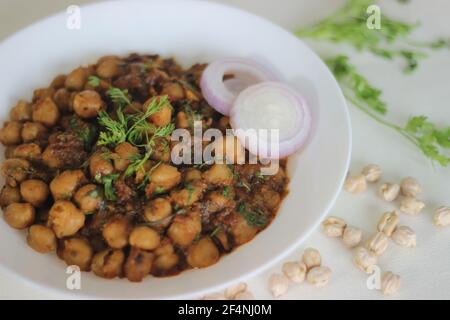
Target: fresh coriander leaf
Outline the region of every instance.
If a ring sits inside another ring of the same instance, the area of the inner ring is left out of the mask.
[[[93,87],[98,87],[100,85],[101,79],[95,76],[89,76],[88,80],[88,84]]]
[[[258,227],[259,228],[263,227],[267,225],[268,221],[267,217],[261,214],[261,213],[249,211],[247,210],[245,204],[241,203],[238,207],[238,211],[245,219],[250,226]]]
[[[126,106],[131,105],[131,101],[128,97],[128,91],[117,88],[112,87],[107,90],[107,94],[110,96],[111,100],[121,108],[125,107]]]
[[[222,192],[222,195],[227,198],[230,198],[231,188],[229,186],[225,186]]]

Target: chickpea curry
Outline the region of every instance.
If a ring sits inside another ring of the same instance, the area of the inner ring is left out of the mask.
[[[148,275],[159,277],[174,275],[186,269],[207,267],[217,262],[221,256],[252,239],[272,221],[287,189],[288,179],[285,173],[285,161],[281,161],[278,174],[263,177],[260,164],[225,164],[175,165],[171,160],[171,151],[176,144],[170,139],[173,129],[182,128],[193,131],[193,121],[201,121],[203,128],[217,128],[224,132],[229,126],[228,118],[213,110],[202,97],[199,80],[206,65],[197,64],[185,70],[172,59],[163,59],[156,55],[132,54],[126,57],[107,56],[100,59],[96,64],[77,68],[67,75],[61,75],[55,78],[49,87],[35,90],[31,102],[21,100],[10,110],[10,118],[0,130],[0,141],[5,147],[5,159],[0,170],[6,182],[0,194],[0,201],[6,222],[14,229],[27,229],[27,244],[38,253],[54,252],[69,265],[78,265],[82,271],[92,271],[98,276],[105,278],[125,277],[131,281],[138,282]]]

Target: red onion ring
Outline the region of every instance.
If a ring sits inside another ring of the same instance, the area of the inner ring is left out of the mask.
[[[303,97],[296,91],[290,87],[284,84],[275,82],[265,82],[248,87],[239,94],[232,107],[230,114],[230,123],[235,133],[241,144],[245,146],[250,152],[263,158],[274,159],[283,158],[292,154],[304,146],[310,134],[312,122],[311,113]],[[276,145],[275,150],[270,144],[270,139],[264,140],[260,135],[256,136],[246,136],[244,131],[250,129],[279,129],[279,141],[273,141]]]
[[[243,58],[226,58],[212,62],[207,66],[203,72],[200,83],[202,93],[206,101],[217,111],[228,116],[232,105],[238,94],[244,88],[259,83],[269,81],[279,81],[279,77],[272,71],[268,68],[252,60]],[[233,75],[234,78],[223,81],[225,75]]]

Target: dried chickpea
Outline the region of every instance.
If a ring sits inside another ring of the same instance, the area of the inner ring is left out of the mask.
[[[72,202],[64,200],[57,200],[51,208],[49,212],[48,221],[49,226],[52,228],[58,238],[63,238],[67,236],[71,236],[78,232],[84,225],[85,220],[85,216]]]
[[[435,212],[433,218],[433,222],[435,226],[442,227],[449,226],[450,224],[450,208],[448,207],[439,207]]]
[[[386,236],[390,237],[394,231],[396,229],[399,222],[399,219],[397,214],[396,211],[391,211],[393,212],[388,212],[384,213],[380,219],[379,223],[378,221],[377,229],[379,232],[383,232]]]
[[[197,242],[191,245],[188,249],[187,257],[187,261],[190,266],[194,268],[204,268],[216,263],[219,259],[220,255],[217,247],[211,239],[210,237],[203,237]]]
[[[366,177],[363,175],[359,175],[357,176],[351,176],[347,178],[344,184],[344,189],[348,192],[354,194],[358,194],[363,192],[367,190],[367,186]]]
[[[346,226],[343,233],[342,238],[343,242],[346,247],[350,249],[354,248],[359,245],[362,239],[363,233],[361,229],[354,227],[350,226]]]
[[[57,200],[68,200],[72,198],[74,194],[76,189],[82,184],[86,182],[86,178],[82,170],[67,170],[58,175],[51,181],[50,186],[50,190],[54,199]]]
[[[369,182],[373,183],[378,181],[381,177],[381,170],[379,166],[374,164],[369,164],[363,168],[362,173],[365,177],[367,182]]]
[[[406,177],[401,181],[401,185],[400,186],[402,195],[406,196],[407,197],[417,197],[417,195],[421,193],[422,189],[422,188],[418,181],[415,179],[411,177]]]
[[[400,187],[398,184],[390,183],[384,183],[379,189],[379,195],[386,201],[391,202],[395,200],[398,196],[400,191]]]
[[[389,244],[389,238],[382,232],[378,232],[371,236],[368,240],[366,245],[369,250],[373,253],[378,256],[380,256],[384,253],[387,248]]]
[[[32,179],[23,181],[20,185],[20,192],[23,199],[31,204],[36,207],[40,207],[44,203],[45,203],[50,193],[49,189],[47,184],[40,180]]]
[[[314,267],[318,267],[321,266],[321,257],[320,253],[317,249],[313,248],[306,248],[304,251],[302,258],[303,263],[305,264],[308,270]]]
[[[127,259],[124,267],[125,275],[129,281],[136,282],[140,282],[143,278],[149,274],[152,268],[154,257],[152,253],[142,250],[138,248],[132,247]]]
[[[417,216],[422,210],[425,206],[425,203],[417,199],[407,196],[409,197],[403,197],[401,200],[400,206],[400,210],[405,213],[413,216]]]
[[[400,246],[404,247],[411,248],[416,246],[416,235],[414,231],[410,228],[406,226],[399,226],[393,233],[391,237],[394,242]]]
[[[35,224],[30,227],[28,232],[27,241],[28,245],[36,251],[40,253],[48,253],[56,250],[57,246],[57,242],[56,237],[53,231],[49,228],[45,226]]]
[[[8,205],[4,211],[4,216],[5,220],[12,228],[19,229],[24,229],[32,225],[35,219],[35,211],[34,207],[30,204],[26,203],[13,203]]]
[[[377,261],[377,256],[367,249],[368,248],[363,247],[359,247],[355,249],[355,253],[353,257],[353,261],[354,265],[364,272],[369,273],[371,272],[373,266],[376,265]]]
[[[101,98],[101,97],[96,91],[90,90],[85,90],[78,93],[74,96],[73,105],[73,109],[77,115],[83,118],[91,118],[95,117],[105,108],[105,104]]]
[[[32,118],[34,122],[40,123],[47,127],[52,127],[56,125],[60,117],[60,112],[58,108],[51,98],[48,97],[35,103],[32,107]]]
[[[88,240],[81,238],[72,238],[63,241],[64,245],[61,256],[67,265],[75,265],[79,267],[83,271],[88,271],[90,267],[93,254],[93,250]]]
[[[269,289],[273,297],[277,298],[287,293],[289,286],[289,279],[285,276],[282,274],[272,274],[269,279],[269,284],[268,282]]]
[[[127,218],[121,217],[116,217],[105,224],[103,229],[102,234],[105,240],[110,247],[116,249],[121,249],[128,245],[128,241],[130,230],[130,224]]]
[[[323,221],[321,225],[322,225],[322,229],[324,234],[328,237],[341,237],[343,234],[344,230],[346,226],[346,222],[342,219],[338,218],[339,217],[330,216]]]
[[[122,277],[122,270],[125,259],[125,255],[122,250],[107,249],[100,252],[96,253],[92,259],[91,268],[92,270],[97,276],[108,279],[112,279],[116,277]]]
[[[129,242],[131,246],[139,248],[145,250],[154,250],[159,246],[160,242],[160,236],[158,232],[149,227],[145,226],[136,226],[131,232],[129,238]]]
[[[238,294],[247,290],[247,284],[243,282],[240,282],[227,288],[224,292],[224,297],[227,299],[233,300],[237,294]]]
[[[381,290],[384,295],[392,295],[396,293],[399,290],[400,286],[400,278],[398,275],[394,274],[391,272],[387,272],[383,274],[381,282]]]
[[[331,277],[332,273],[331,269],[325,266],[317,266],[309,270],[306,277],[308,282],[316,287],[320,288],[326,286],[328,283]]]
[[[287,262],[283,264],[282,269],[283,274],[291,281],[296,283],[300,283],[304,281],[306,276],[307,269],[306,265],[302,262]]]
[[[245,291],[237,293],[235,297],[234,296],[234,300],[253,300],[254,298],[253,294],[251,292],[247,291]]]
[[[22,125],[20,122],[12,121],[8,121],[6,122],[5,122],[2,129],[0,129],[0,141],[3,145],[8,146],[20,144],[22,141],[21,135]]]

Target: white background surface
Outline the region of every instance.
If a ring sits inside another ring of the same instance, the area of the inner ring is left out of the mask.
[[[432,211],[439,205],[450,205],[450,169],[435,168],[411,145],[395,133],[375,123],[350,105],[353,129],[353,152],[351,170],[357,173],[365,163],[378,163],[383,168],[383,181],[398,181],[409,174],[420,180],[424,187],[422,198],[428,205],[420,216],[415,218],[401,214],[401,223],[412,227],[418,234],[418,246],[414,249],[402,249],[392,243],[385,254],[379,259],[379,266],[384,270],[389,270],[402,276],[402,288],[395,298],[404,299],[450,299],[450,228],[438,229],[431,224]],[[439,124],[450,124],[450,55],[448,50],[431,53],[430,58],[422,62],[417,72],[410,76],[402,74],[396,62],[387,62],[367,54],[355,53],[347,48],[308,42],[323,57],[337,53],[350,54],[353,61],[372,83],[383,89],[383,97],[388,103],[390,110],[388,118],[402,125],[411,114],[425,114]],[[307,240],[291,259],[299,259],[303,248],[310,246],[318,248],[323,256],[323,262],[333,270],[333,276],[329,286],[318,290],[306,284],[292,285],[285,299],[384,299],[380,292],[368,290],[366,286],[366,275],[355,269],[351,262],[351,252],[345,249],[338,240],[325,238],[319,230]],[[227,0],[222,2],[231,4],[266,17],[286,28],[292,30],[318,20],[337,8],[343,1],[327,0]],[[423,25],[414,33],[414,38],[431,40],[440,35],[450,37],[450,25],[446,14],[450,9],[450,2],[443,0],[413,0],[406,6],[385,0],[380,2],[383,13],[412,22],[421,21]],[[68,5],[95,2],[91,0],[0,0],[0,41],[28,24],[48,15],[65,9]],[[375,230],[376,223],[383,212],[394,208],[399,205],[385,203],[376,196],[376,186],[371,186],[365,194],[353,196],[343,192],[331,213],[346,219],[349,224],[362,228],[367,236]],[[29,287],[5,274],[0,274],[0,298],[39,299],[58,298],[58,296]],[[267,279],[272,272],[279,272],[280,265],[256,277],[249,279],[248,283],[256,298],[265,299],[271,298],[267,288]],[[0,106],[7,109],[12,106]]]

